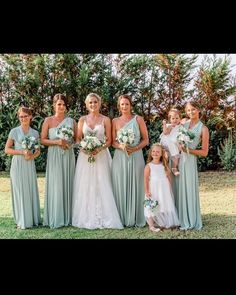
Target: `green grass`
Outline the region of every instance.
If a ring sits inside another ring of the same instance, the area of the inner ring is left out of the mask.
[[[37,228],[24,230],[16,229],[12,214],[12,210],[9,173],[0,172],[0,238],[3,239],[236,239],[236,172],[208,172],[200,173],[200,190],[201,208],[203,224],[204,228],[200,231],[193,230],[184,232],[177,230],[167,230],[157,233],[153,233],[149,231],[147,226],[144,228],[129,228],[122,230],[102,229],[104,230],[90,230],[80,229],[73,227],[66,227],[58,229],[51,229],[41,226]],[[44,174],[39,174],[38,178],[40,197],[41,212],[43,216],[44,198],[44,185],[45,181]]]

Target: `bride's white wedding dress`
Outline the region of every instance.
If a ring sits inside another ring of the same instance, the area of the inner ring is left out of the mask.
[[[74,182],[74,186],[72,206],[72,225],[81,228],[93,229],[100,228],[113,228],[122,229],[123,227],[116,206],[113,194],[111,179],[111,156],[109,150],[105,149],[98,153],[95,157],[95,163],[88,163],[88,155],[80,151],[77,161]],[[85,121],[83,127],[83,133],[85,137],[89,133],[96,133],[96,136],[101,140],[105,138],[105,128],[103,123],[96,125],[94,129],[90,128]]]

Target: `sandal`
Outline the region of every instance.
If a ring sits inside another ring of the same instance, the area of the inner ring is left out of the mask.
[[[159,232],[160,230],[160,228],[156,228],[153,226],[152,225],[149,229],[150,231],[155,232]]]
[[[175,176],[179,176],[180,174],[180,173],[177,168],[172,168],[172,170],[171,168],[172,172]]]

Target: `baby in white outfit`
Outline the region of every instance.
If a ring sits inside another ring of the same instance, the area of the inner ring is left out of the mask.
[[[168,118],[170,123],[169,125],[166,120],[163,120],[163,132],[160,137],[160,143],[169,151],[171,158],[171,160],[173,164],[172,171],[175,176],[177,176],[181,173],[178,170],[179,159],[180,157],[180,152],[178,143],[177,138],[181,124],[184,119],[181,120],[180,113],[180,111],[176,109],[171,109],[168,114]]]

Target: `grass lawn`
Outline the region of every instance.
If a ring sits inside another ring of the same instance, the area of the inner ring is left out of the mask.
[[[0,238],[3,239],[236,239],[236,172],[209,172],[199,173],[200,177],[200,190],[201,208],[203,224],[204,228],[200,231],[193,230],[184,232],[177,230],[167,230],[157,233],[153,233],[149,231],[147,226],[144,228],[129,228],[122,230],[102,229],[104,230],[88,230],[71,227],[66,227],[58,229],[51,229],[41,226],[37,228],[33,229],[22,230],[16,229],[12,214],[12,209],[9,174],[2,172],[0,174]],[[38,179],[40,195],[41,213],[43,217],[44,197],[44,186],[45,180],[44,175],[39,174]]]

